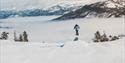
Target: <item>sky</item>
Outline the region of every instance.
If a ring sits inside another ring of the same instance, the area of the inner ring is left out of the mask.
[[[97,1],[95,0],[0,0],[0,9],[17,9],[30,8],[36,7],[40,8],[49,7],[55,4],[62,2],[82,2],[93,1]]]

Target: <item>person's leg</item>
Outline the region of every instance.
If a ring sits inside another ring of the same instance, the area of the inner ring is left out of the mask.
[[[79,33],[77,29],[76,31],[76,35],[79,35]]]

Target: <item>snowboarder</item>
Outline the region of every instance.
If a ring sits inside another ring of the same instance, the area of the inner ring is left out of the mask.
[[[79,30],[80,28],[78,24],[77,23],[74,27],[74,28],[76,32],[75,36],[76,35],[79,36]]]
[[[25,30],[23,33],[23,41],[28,42],[28,36]]]

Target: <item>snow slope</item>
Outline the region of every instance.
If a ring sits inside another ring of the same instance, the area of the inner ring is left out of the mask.
[[[9,40],[3,41],[5,40],[0,40],[0,62],[3,63],[125,63],[124,59],[125,59],[124,55],[125,51],[124,49],[125,43],[124,44],[125,38],[121,38],[118,40],[110,42],[97,43],[93,43],[92,40],[96,31],[99,30],[101,33],[106,32],[107,35],[114,35],[125,34],[124,28],[125,23],[124,18],[90,18],[79,19],[60,21],[48,21],[50,20],[57,17],[58,16],[46,16],[42,17],[27,17],[21,18],[21,17],[5,19],[1,19],[0,22],[0,26],[4,26],[13,27],[9,29],[4,28],[0,28],[0,32],[4,31],[8,31],[10,33],[9,36]],[[21,42],[14,42],[13,39],[13,31],[16,30],[17,34],[19,34],[23,32],[25,30],[27,31],[29,38],[29,42],[25,43]],[[73,40],[75,36],[75,32],[73,29],[73,27],[76,23],[79,24],[80,28],[80,32],[79,41],[73,41]]]
[[[124,40],[125,38],[117,41],[101,43],[88,43],[84,41],[78,41],[74,42],[70,41],[66,41],[66,44],[65,42],[64,47],[57,47],[61,45],[58,43],[37,43],[33,42],[23,43],[19,43],[7,41],[4,41],[0,42],[1,46],[1,63],[123,63],[125,62],[124,59],[125,59],[124,54],[125,53],[124,48],[125,45]]]
[[[72,20],[60,21],[47,21],[50,20],[57,17],[58,16],[51,16],[49,17],[45,16],[43,17],[27,17],[21,18],[21,17],[6,19],[0,20],[1,23],[0,24],[0,26],[7,26],[13,28],[11,29],[0,29],[1,32],[5,30],[5,31],[9,31],[11,36],[13,36],[14,29],[18,34],[19,34],[23,32],[25,29],[29,35],[30,41],[36,41],[34,42],[40,41],[55,42],[63,40],[73,40],[75,36],[75,30],[74,32],[73,28],[76,23],[81,27],[80,32],[80,39],[87,41],[91,41],[92,37],[93,38],[95,31],[99,30],[99,31],[103,33],[105,30],[106,34],[111,35],[109,34],[114,35],[124,34],[124,18],[108,18],[110,19],[102,18],[103,19],[98,18],[94,18],[90,19],[91,18],[79,19]],[[11,40],[12,39],[14,37],[10,37]]]

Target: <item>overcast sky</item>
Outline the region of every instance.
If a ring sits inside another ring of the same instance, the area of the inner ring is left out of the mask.
[[[32,7],[36,7],[40,8],[41,7],[42,8],[51,6],[60,2],[62,2],[66,1],[70,2],[75,1],[73,2],[77,1],[81,2],[82,1],[91,1],[89,0],[0,0],[0,9],[4,9],[8,8],[13,9],[15,8],[16,9],[26,8],[30,7],[28,8]],[[93,1],[95,0],[91,0]]]

